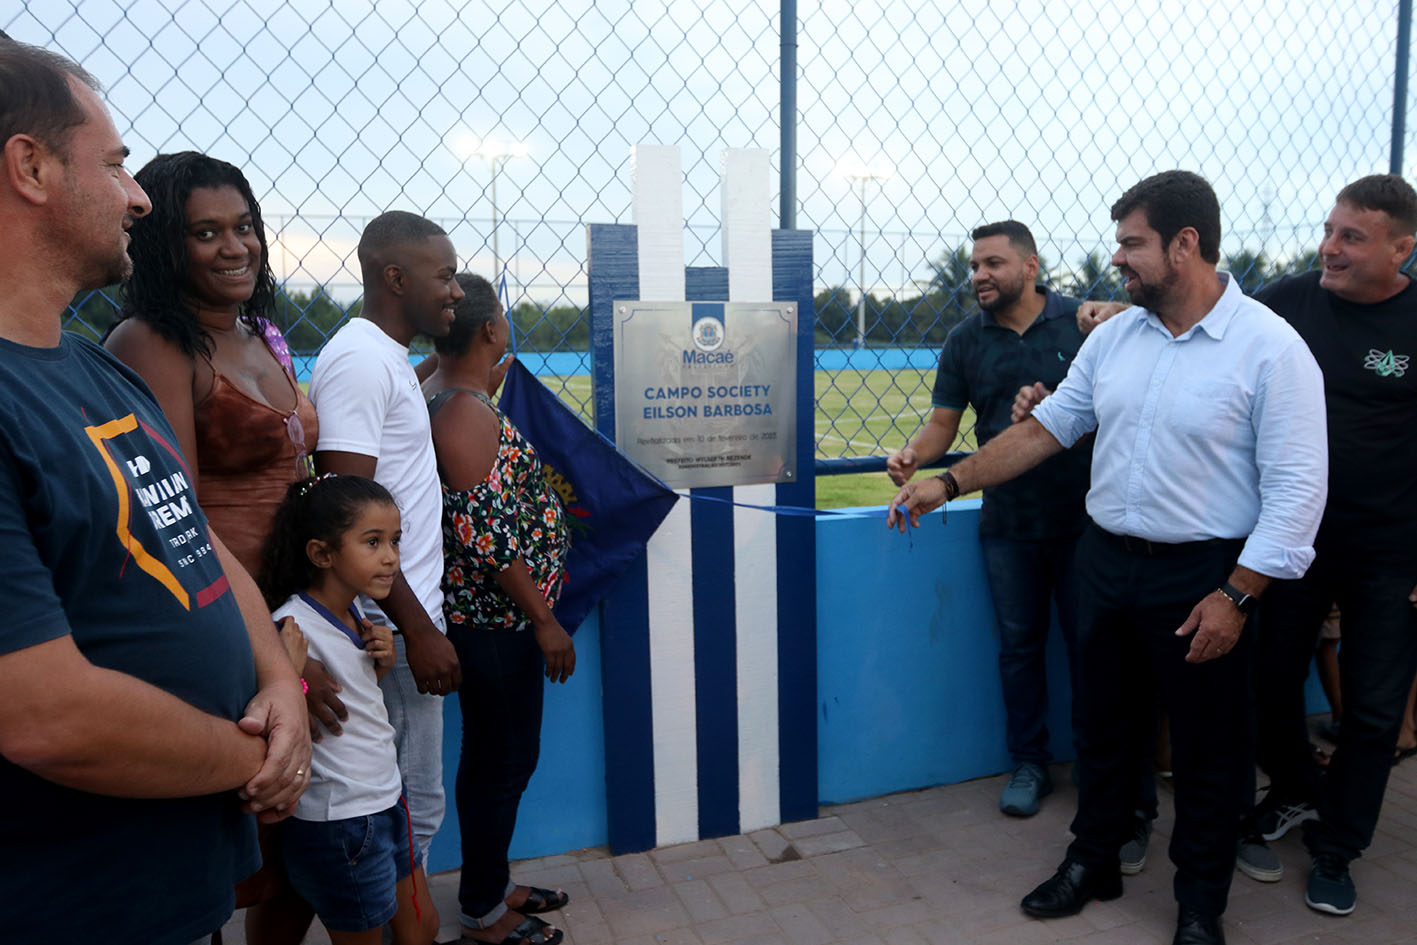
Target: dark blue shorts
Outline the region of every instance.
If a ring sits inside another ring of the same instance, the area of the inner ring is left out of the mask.
[[[362,931],[385,926],[397,912],[396,884],[410,875],[419,858],[416,848],[411,848],[408,822],[402,801],[380,813],[327,822],[299,820],[293,817],[282,822],[285,866],[291,886],[313,907],[324,926],[335,931]]]

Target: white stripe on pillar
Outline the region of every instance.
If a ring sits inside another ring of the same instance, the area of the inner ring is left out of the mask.
[[[734,541],[740,831],[746,832],[780,823],[776,521],[773,513],[734,508]],[[722,195],[723,258],[728,270],[730,302],[759,302],[772,300],[772,269],[768,151],[761,149],[728,149],[723,152]],[[734,487],[734,501],[760,505],[776,505],[776,485],[764,484]]]
[[[649,649],[655,791],[656,846],[698,840],[696,684],[695,680],[690,502],[678,502],[647,544]],[[683,178],[678,147],[640,145],[633,148],[633,221],[636,226],[640,301],[684,301],[685,295],[684,221],[682,206]]]

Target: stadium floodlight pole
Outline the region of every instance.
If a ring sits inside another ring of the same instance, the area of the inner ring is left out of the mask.
[[[866,183],[871,180],[884,181],[893,176],[894,168],[883,165],[876,166],[857,159],[845,159],[837,164],[837,173],[849,182],[859,183],[860,207],[860,233],[859,294],[857,310],[857,334],[854,347],[861,348],[865,347],[866,329],[865,309],[866,289],[865,281],[866,271],[866,252],[865,231],[867,211],[866,192]]]
[[[498,239],[499,219],[496,187],[498,174],[503,165],[512,158],[529,156],[530,150],[526,143],[521,141],[502,142],[492,139],[484,139],[480,142],[470,138],[461,149],[469,156],[481,157],[489,162],[491,172],[490,185],[490,194],[492,209],[492,219],[491,232],[494,261],[491,279],[494,285],[499,284],[501,264]]]

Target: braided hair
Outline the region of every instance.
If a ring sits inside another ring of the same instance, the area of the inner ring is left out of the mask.
[[[290,485],[274,517],[271,530],[263,547],[260,572],[257,581],[268,608],[274,610],[294,594],[314,586],[319,578],[319,569],[308,557],[306,549],[309,540],[319,540],[332,547],[338,547],[343,534],[353,526],[363,508],[376,503],[397,506],[392,496],[380,483],[363,477],[326,474],[296,481]]]
[[[125,284],[119,321],[135,317],[147,323],[159,336],[176,345],[188,357],[213,354],[213,339],[182,299],[181,292],[188,282],[186,240],[186,203],[194,189],[232,187],[240,194],[248,206],[261,251],[254,292],[242,306],[238,317],[253,334],[260,334],[257,317],[268,317],[275,307],[275,281],[269,265],[269,253],[260,208],[247,179],[236,166],[194,151],[155,156],[134,177],[150,198],[153,210],[132,223],[129,250],[134,270]]]

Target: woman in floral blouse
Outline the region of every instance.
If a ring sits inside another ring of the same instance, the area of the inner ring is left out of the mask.
[[[464,273],[457,278],[464,292],[448,336],[436,340],[437,369],[424,381],[443,492],[444,589],[448,636],[459,654],[464,679],[458,693],[463,719],[462,757],[455,786],[462,845],[462,867],[459,894],[463,942],[555,945],[563,934],[535,915],[562,908],[569,899],[564,893],[512,883],[507,858],[521,796],[538,761],[544,678],[563,683],[575,669],[574,643],[550,611],[564,582],[568,538],[561,501],[546,483],[533,448],[490,400],[505,373],[509,322],[488,281]]]

